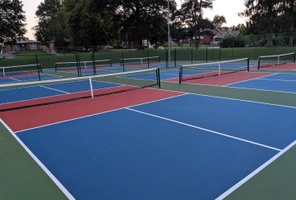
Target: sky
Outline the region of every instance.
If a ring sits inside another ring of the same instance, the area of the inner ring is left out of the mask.
[[[240,16],[239,18],[238,13],[243,11],[245,7],[244,6],[244,0],[214,0],[213,3],[213,8],[212,10],[206,9],[208,10],[204,10],[204,17],[208,18],[208,19],[212,20],[215,15],[223,15],[226,19],[227,24],[223,24],[228,27],[239,24],[244,23],[244,21]],[[25,36],[33,40],[35,39],[34,35],[34,31],[32,29],[37,23],[38,22],[35,16],[36,11],[39,4],[45,0],[21,0],[23,4],[23,10],[25,11],[26,19],[26,26],[27,32]],[[177,4],[179,5],[185,0],[176,0]]]

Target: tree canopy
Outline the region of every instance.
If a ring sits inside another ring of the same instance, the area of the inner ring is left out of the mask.
[[[294,27],[295,27],[296,4],[295,0],[246,0],[245,3],[246,9],[242,15],[248,18],[248,22],[247,20],[247,25],[251,33],[259,34],[264,32],[267,36],[266,46],[273,46],[273,33],[278,32],[289,31],[287,32],[295,31]]]
[[[62,1],[60,0],[46,0],[40,4],[37,9],[36,13],[35,13],[38,19],[38,24],[33,28],[35,31],[35,37],[44,44],[48,45],[51,41],[55,41],[55,43],[59,45],[63,45],[64,41],[64,38],[68,37],[67,27],[64,20],[64,15],[62,11],[61,12]]]
[[[25,26],[25,22],[26,18],[23,9],[23,4],[18,0],[0,0],[0,39],[4,40],[6,38],[14,39],[17,37],[23,36],[26,32]]]
[[[115,44],[124,42],[127,45],[134,48],[142,45],[142,40],[147,40],[156,45],[161,44],[168,40],[168,31],[167,27],[168,23],[168,15],[170,18],[170,28],[173,38],[177,40],[189,38],[198,45],[198,39],[204,34],[212,35],[214,28],[225,28],[221,26],[226,22],[225,17],[216,15],[212,21],[204,17],[204,9],[212,9],[214,0],[184,0],[178,9],[175,0],[71,0],[44,0],[38,7],[35,14],[38,19],[38,24],[34,27],[36,39],[47,45],[54,40],[56,46],[63,46],[70,41],[72,46],[91,46]],[[266,46],[273,46],[274,32],[287,33],[290,46],[294,43],[294,34],[296,30],[296,0],[245,0],[245,10],[239,15],[247,20],[245,25],[230,28],[242,30],[242,34],[266,34]],[[12,38],[21,37],[26,33],[25,26],[26,17],[22,8],[23,6],[20,0],[0,0],[0,42],[5,38]],[[170,11],[168,11],[168,2],[170,5]]]
[[[178,26],[181,27],[186,30],[187,34],[192,38],[199,38],[205,28],[213,28],[213,26],[209,21],[208,19],[204,19],[203,14],[203,10],[206,9],[212,9],[213,3],[214,0],[185,0],[185,1],[181,6],[180,10],[177,13]],[[196,45],[198,45],[197,42]]]

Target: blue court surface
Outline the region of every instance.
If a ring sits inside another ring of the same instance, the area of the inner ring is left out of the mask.
[[[284,92],[291,93],[296,93],[296,74],[274,74],[272,75],[271,75],[256,79],[246,81],[228,85],[230,87],[241,88],[254,89],[270,91]]]
[[[279,153],[296,139],[296,108],[229,99],[189,94],[172,98],[94,115],[18,132],[16,134],[33,153],[68,191],[68,197],[72,196],[77,199],[133,200],[169,199],[178,200],[215,199]]]
[[[3,79],[1,76],[0,80],[0,84],[15,83],[15,82],[28,81],[38,81],[39,79],[38,75],[37,74],[35,75],[22,76],[12,77],[6,77],[8,78],[3,77]],[[59,76],[48,74],[40,74],[41,81],[42,80],[51,79],[60,78]]]
[[[30,100],[36,99],[40,98],[51,97],[62,95],[81,92],[90,91],[90,85],[88,80],[80,80],[78,81],[73,82],[52,83],[54,84],[39,85],[21,88],[10,89],[8,90],[0,90],[0,104],[10,103],[14,102]],[[97,81],[93,81],[92,84],[94,90],[99,89],[103,89],[115,87],[120,86],[120,84],[110,83]]]
[[[96,70],[96,74],[111,73],[115,73],[124,71],[121,69],[123,68],[113,67],[110,67],[106,68],[97,68]],[[93,69],[89,68],[90,69],[82,69],[81,71],[82,75],[93,75],[94,73]]]

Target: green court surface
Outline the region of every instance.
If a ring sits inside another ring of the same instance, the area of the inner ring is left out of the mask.
[[[67,199],[64,195],[59,189],[39,166],[30,156],[2,124],[0,126],[0,199],[7,200],[11,200],[22,199],[26,200],[33,199],[54,199],[58,200]]]
[[[234,200],[238,199],[243,200],[251,199],[270,200],[283,199],[287,199],[287,200],[296,198],[296,183],[295,185],[296,172],[295,168],[296,164],[296,146],[292,148],[282,156],[268,166],[262,171],[239,188],[227,197],[226,199],[230,200]]]

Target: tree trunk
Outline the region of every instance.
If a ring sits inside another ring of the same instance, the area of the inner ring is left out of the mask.
[[[267,33],[267,39],[266,37],[267,40],[265,46],[268,47],[272,47],[273,45],[273,33],[271,32],[272,33]]]
[[[289,33],[289,44],[287,45],[292,46],[293,46],[294,36],[293,32],[294,28],[294,21],[291,23],[290,30],[291,33]]]

